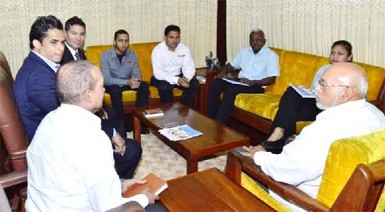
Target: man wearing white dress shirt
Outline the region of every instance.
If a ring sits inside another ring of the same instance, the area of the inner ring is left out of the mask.
[[[370,133],[374,131],[385,129],[385,115],[373,105],[369,103],[365,100],[368,84],[365,73],[361,67],[351,63],[340,62],[336,64],[331,65],[321,78],[316,88],[316,95],[317,107],[325,111],[318,114],[315,121],[310,125],[304,128],[300,134],[290,143],[285,146],[281,154],[275,154],[265,151],[262,146],[248,147],[243,148],[247,150],[243,154],[252,157],[257,165],[261,166],[262,171],[277,181],[293,185],[314,198],[316,197],[321,181],[328,152],[331,144],[336,140],[350,137],[359,136]],[[300,208],[292,203],[286,201],[278,195],[271,193],[271,195],[297,212]]]
[[[170,25],[166,27],[164,35],[164,41],[159,44],[153,49],[151,59],[152,59],[153,73],[150,84],[157,87],[160,97],[162,103],[171,102],[173,101],[173,88],[178,88],[184,91],[183,92],[181,102],[183,104],[191,106],[193,103],[199,88],[199,83],[195,76],[195,66],[189,48],[180,42],[180,28],[175,25]]]
[[[105,211],[130,201],[135,201],[144,207],[151,203],[158,197],[144,190],[141,194],[128,198],[122,198],[122,194],[134,184],[146,182],[139,180],[120,180],[115,170],[114,165],[113,151],[110,140],[106,134],[101,128],[101,120],[94,113],[101,108],[104,94],[103,77],[100,70],[93,64],[83,60],[68,63],[61,67],[57,75],[57,94],[61,104],[58,108],[46,115],[39,126],[33,139],[27,151],[28,171],[28,183],[26,207],[28,211]]]

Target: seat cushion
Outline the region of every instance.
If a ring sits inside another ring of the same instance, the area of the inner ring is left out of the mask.
[[[253,114],[257,115],[270,120],[273,120],[277,112],[279,104],[280,98],[281,96],[277,94],[268,93],[265,93],[261,94],[237,94],[235,102],[235,106]]]
[[[122,96],[122,102],[124,103],[131,102],[135,102],[136,98],[136,91],[129,90],[127,91],[123,91]],[[149,98],[151,99],[160,98],[156,87],[152,86],[149,87],[150,91],[150,95]],[[107,93],[105,93],[104,98],[104,103],[107,105],[111,105],[111,99],[109,94]],[[182,90],[175,88],[174,87],[173,92],[174,96],[181,96],[183,92]]]
[[[251,178],[247,175],[247,174],[243,173],[241,175],[241,185],[246,189],[256,196],[275,210],[278,211],[291,211],[288,209],[282,204],[271,196],[270,197],[269,193],[262,188]]]
[[[358,164],[368,164],[385,158],[385,130],[375,132],[364,136],[342,139],[335,142],[331,145],[327,159],[324,172],[319,191],[317,196],[317,200],[329,207],[331,207],[347,182]],[[385,203],[383,200],[382,203],[377,206],[382,208],[381,212],[385,209]],[[384,198],[384,191],[381,197]]]

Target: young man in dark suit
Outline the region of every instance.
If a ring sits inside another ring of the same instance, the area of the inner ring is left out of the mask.
[[[64,45],[65,37],[61,21],[54,16],[43,16],[38,18],[32,25],[29,38],[31,51],[17,74],[13,88],[17,105],[25,128],[29,139],[31,142],[38,126],[46,114],[59,107],[59,103],[56,90],[56,73],[60,65],[64,52],[65,44]],[[115,148],[115,152],[114,156],[118,173],[121,178],[127,179],[132,177],[141,157],[142,150],[139,144],[133,141],[128,142],[116,133],[114,134],[113,128],[107,125],[103,124],[103,129],[110,138]]]
[[[32,25],[29,36],[30,53],[24,61],[16,76],[13,88],[16,101],[25,128],[29,139],[31,141],[39,124],[46,114],[55,109],[59,106],[56,90],[56,73],[59,67],[64,51],[64,41],[65,39],[62,22],[54,16],[40,16]]]
[[[126,135],[122,132],[125,127],[114,123],[109,119],[102,118],[102,128],[111,140],[115,150],[114,157],[116,165],[117,172],[121,178],[127,179],[132,177],[140,159],[142,150],[140,145],[135,141],[131,139],[126,138]],[[86,25],[82,19],[76,16],[74,16],[66,21],[64,26],[65,32],[65,47],[64,54],[62,59],[61,64],[64,64],[70,61],[83,60],[87,60],[86,56],[84,52],[81,48],[84,43],[86,32]],[[122,135],[118,134],[119,131]]]
[[[80,17],[74,16],[66,21],[65,24],[65,46],[63,58],[62,57],[61,64],[62,64],[66,63],[70,61],[79,60],[86,60],[86,56],[84,52],[81,48],[83,44],[85,39],[86,29],[86,25]]]

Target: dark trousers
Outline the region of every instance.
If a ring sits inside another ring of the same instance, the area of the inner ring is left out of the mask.
[[[241,93],[263,93],[264,89],[260,86],[244,86],[240,85],[232,84],[221,79],[216,79],[209,85],[208,97],[208,101],[207,110],[208,116],[224,124],[229,118],[234,105],[234,103],[236,96]],[[223,98],[221,102],[220,96],[223,92]]]
[[[141,82],[139,87],[137,89],[133,89],[129,86],[121,86],[117,85],[105,86],[106,92],[110,94],[112,107],[118,119],[123,117],[124,115],[123,105],[122,98],[122,92],[128,90],[134,90],[137,92],[136,95],[136,106],[144,106],[148,105],[149,91],[149,87],[147,83],[143,82]]]
[[[275,117],[272,124],[269,134],[270,135],[276,127],[280,127],[284,129],[284,137],[288,137],[296,133],[296,121],[314,121],[318,113],[322,112],[316,105],[316,100],[313,98],[302,98],[292,87],[288,87],[281,98],[279,104],[279,108]]]
[[[134,140],[126,138],[125,139],[126,149],[124,154],[121,156],[120,154],[114,153],[115,164],[116,170],[118,174],[121,179],[131,179],[133,176],[136,169],[141,158],[142,153],[142,149],[140,144]]]
[[[140,144],[134,140],[126,138],[125,133],[120,135],[125,139],[126,148],[125,152],[122,156],[114,152],[113,155],[115,163],[116,170],[120,178],[127,179],[131,179],[136,169],[141,158],[142,153],[142,149]],[[114,128],[120,134],[117,129],[123,127],[117,123],[111,120],[102,120],[102,129],[112,141],[113,134]],[[111,141],[113,150],[114,146]]]
[[[182,97],[181,99],[181,103],[188,106],[192,106],[199,88],[199,84],[198,80],[194,77],[190,80],[190,84],[188,88],[181,86],[177,85],[173,85],[168,82],[164,80],[159,80],[152,76],[151,79],[151,85],[157,87],[162,104],[163,103],[173,102],[173,88],[177,88],[183,91]]]
[[[149,91],[149,87],[147,83],[143,82],[141,82],[139,87],[137,89],[133,89],[129,86],[121,86],[115,85],[109,86],[105,86],[106,92],[110,94],[111,100],[111,104],[113,112],[112,114],[113,115],[109,114],[110,118],[117,122],[120,127],[116,128],[120,134],[124,137],[125,137],[125,129],[124,112],[122,98],[122,92],[127,90],[134,90],[137,92],[136,95],[136,103],[135,105],[139,107],[148,105]]]

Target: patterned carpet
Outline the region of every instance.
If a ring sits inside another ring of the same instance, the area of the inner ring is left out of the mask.
[[[152,172],[161,178],[165,180],[173,179],[182,176],[186,175],[186,160],[179,155],[171,149],[155,136],[150,133],[141,137],[143,151],[142,158],[140,162],[137,170],[134,176],[135,179],[140,179],[144,178],[147,174]],[[219,156],[211,159],[200,161],[198,164],[198,170],[204,170],[212,167],[216,167],[220,170],[224,170],[225,165],[226,161],[226,156],[227,155],[223,154]],[[128,133],[127,136],[128,138],[132,138],[132,133]]]

